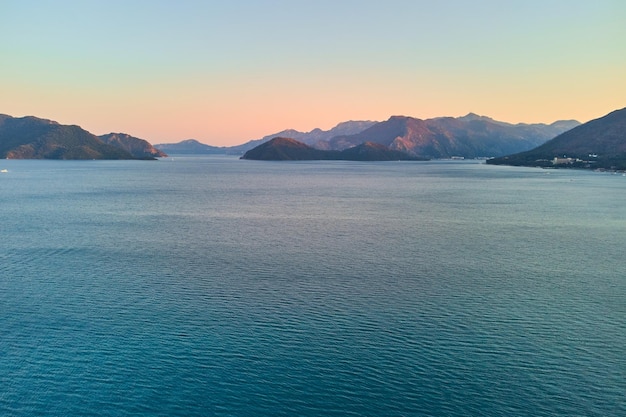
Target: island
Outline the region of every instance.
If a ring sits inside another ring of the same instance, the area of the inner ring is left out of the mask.
[[[428,159],[412,156],[400,151],[390,149],[383,145],[371,142],[365,142],[356,146],[341,151],[329,150],[323,150],[317,149],[291,138],[280,137],[276,137],[246,152],[240,159],[273,161],[326,160],[369,161],[422,161]]]

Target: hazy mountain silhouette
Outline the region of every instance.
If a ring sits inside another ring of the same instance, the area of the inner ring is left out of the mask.
[[[201,143],[194,139],[189,139],[176,143],[156,144],[154,147],[169,154],[222,154],[227,153],[229,148],[212,146]]]
[[[377,123],[373,121],[346,121],[339,124],[327,131],[317,128],[309,132],[301,132],[293,129],[289,129],[263,137],[264,138],[249,141],[244,144],[225,148],[230,153],[243,153],[257,146],[274,138],[279,137],[290,138],[314,147],[321,149],[327,148],[324,144],[334,137],[340,135],[349,135],[358,133]]]

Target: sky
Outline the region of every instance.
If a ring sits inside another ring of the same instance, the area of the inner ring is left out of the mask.
[[[216,146],[236,145],[290,128],[305,132],[317,128],[327,130],[341,122],[351,120],[385,121],[394,114],[421,118],[461,116],[471,112],[512,123],[549,123],[561,119],[591,120],[626,106],[626,5],[625,0],[383,0],[0,0],[0,113],[18,117],[31,115],[85,128],[96,135],[119,131],[157,143],[172,143],[191,138]]]

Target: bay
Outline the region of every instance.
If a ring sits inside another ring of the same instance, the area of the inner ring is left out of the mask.
[[[362,416],[461,415],[605,416],[626,414],[626,321],[626,268],[623,260],[626,226],[626,177],[609,173],[489,166],[477,161],[355,163],[342,161],[280,162],[241,161],[232,157],[175,157],[154,161],[2,161],[0,220],[0,414],[17,416],[106,415],[256,415],[358,415]]]

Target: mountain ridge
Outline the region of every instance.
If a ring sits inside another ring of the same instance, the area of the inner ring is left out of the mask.
[[[123,134],[118,134],[114,137],[104,134],[104,139],[95,135],[76,125],[64,125],[54,121],[33,116],[16,117],[0,114],[0,158],[17,159],[156,159],[150,154],[152,146],[146,141]],[[110,138],[112,143],[106,143]]]
[[[381,122],[355,135],[337,136],[329,142],[329,149],[344,149],[366,141],[379,143],[394,149],[428,158],[449,158],[455,156],[470,158],[497,156],[518,151],[531,149],[559,134],[565,130],[579,124],[575,121],[559,121],[550,125],[540,124],[513,124],[495,121],[491,118],[470,114],[461,118],[443,117],[424,120],[407,116],[392,116],[387,121]]]
[[[194,139],[188,139],[175,143],[154,144],[154,147],[159,150],[171,154],[196,154],[200,155],[205,154],[223,154],[228,152],[226,147],[218,147],[204,144]]]
[[[114,146],[106,144],[94,135],[75,125],[62,125],[56,122],[31,116],[19,118],[3,115],[0,125],[0,158],[19,159],[135,159],[130,153]]]
[[[311,146],[323,149],[319,144],[329,140],[333,137],[340,135],[351,134],[357,133],[377,123],[373,121],[352,121],[352,120],[339,123],[329,130],[324,130],[316,128],[308,132],[301,132],[294,129],[288,129],[272,134],[264,136],[263,138],[251,140],[240,145],[227,147],[229,153],[245,152],[253,148],[258,145],[268,141],[276,137],[285,137],[294,139]]]
[[[487,162],[493,164],[528,166],[555,167],[598,168],[607,169],[626,170],[626,107],[611,112],[603,116],[580,125],[557,136],[551,140],[531,150],[492,159]]]
[[[531,149],[580,124],[574,120],[559,120],[550,124],[538,123],[533,124],[523,123],[514,124],[497,121],[489,117],[471,113],[461,117],[440,117],[429,119],[420,119],[408,116],[395,115],[383,122],[363,121],[354,121],[342,122],[326,132],[318,128],[305,132],[289,129],[230,147],[212,147],[211,153],[227,153],[240,155],[253,148],[276,137],[289,137],[321,150],[343,150],[366,142],[379,143],[390,148],[424,158],[446,158],[461,156],[466,158],[495,157]],[[156,144],[155,147],[174,153],[176,148]]]

